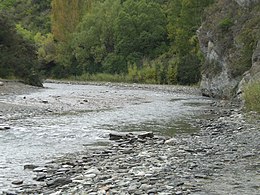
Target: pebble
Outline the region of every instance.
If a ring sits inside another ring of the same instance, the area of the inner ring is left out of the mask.
[[[236,118],[234,117],[229,125],[226,115],[220,119],[218,118],[210,121],[197,119],[197,123],[201,127],[201,131],[196,133],[196,135],[178,135],[173,138],[159,137],[155,135],[141,138],[138,134],[126,134],[114,137],[114,143],[102,149],[92,150],[88,150],[76,156],[70,157],[65,157],[61,160],[53,161],[49,167],[38,167],[33,169],[33,172],[37,173],[39,181],[43,181],[47,184],[31,189],[34,194],[51,194],[60,191],[60,194],[91,194],[95,195],[104,194],[148,194],[165,195],[180,194],[178,195],[195,194],[220,194],[217,187],[221,178],[234,173],[241,173],[241,175],[236,174],[236,178],[245,177],[244,173],[251,174],[249,167],[245,172],[244,167],[248,167],[257,163],[249,163],[257,157],[256,153],[257,149],[251,146],[258,146],[258,142],[255,138],[259,137],[259,130],[251,131],[250,127],[242,128],[239,134],[234,134],[233,130],[240,126],[233,122]],[[257,194],[253,188],[249,188],[247,183],[242,179],[239,191],[245,192],[241,194]],[[257,181],[252,174],[247,177],[252,181]],[[239,194],[235,186],[231,194]],[[252,169],[252,173],[256,174],[256,168]],[[228,177],[223,181],[228,182]],[[218,133],[212,136],[212,132]],[[62,173],[62,177],[58,176]]]
[[[0,130],[7,130],[12,128],[9,126],[0,126]]]
[[[19,185],[23,184],[23,181],[22,180],[16,180],[11,183],[15,185]]]

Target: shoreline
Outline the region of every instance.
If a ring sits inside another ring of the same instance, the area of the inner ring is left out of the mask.
[[[197,119],[193,121],[193,125],[197,126],[201,131],[191,134],[180,134],[173,137],[173,138],[157,136],[131,142],[129,140],[115,141],[111,141],[111,145],[106,146],[96,149],[86,147],[86,151],[79,154],[72,154],[59,159],[54,160],[42,167],[35,167],[31,170],[31,174],[36,182],[31,184],[25,184],[21,181],[16,181],[14,191],[7,191],[2,194],[90,194],[95,195],[107,193],[114,194],[156,194],[160,195],[173,194],[248,194],[252,195],[257,194],[260,188],[259,184],[260,174],[259,170],[260,164],[259,154],[260,148],[259,144],[260,133],[257,121],[249,122],[245,113],[234,107],[230,108],[216,101],[212,109],[204,114],[213,116],[208,119]],[[18,105],[15,109],[19,108],[21,113],[23,109]]]

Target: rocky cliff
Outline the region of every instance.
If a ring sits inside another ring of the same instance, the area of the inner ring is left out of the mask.
[[[242,92],[244,84],[253,80],[260,78],[260,0],[217,0],[207,11],[206,16],[202,25],[198,31],[198,35],[201,49],[205,57],[205,63],[202,69],[202,75],[201,88],[203,95],[212,97],[229,99]]]

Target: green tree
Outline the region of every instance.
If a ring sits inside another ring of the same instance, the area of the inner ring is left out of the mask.
[[[25,40],[18,34],[17,34],[14,26],[11,21],[7,17],[7,16],[0,12],[0,77],[6,78],[11,77],[16,77],[21,79],[25,82],[33,85],[42,86],[42,82],[41,84],[38,73],[38,63],[37,59],[36,50],[34,46]]]
[[[168,20],[169,22],[167,27],[168,31],[169,37],[172,43],[172,52],[175,56],[177,64],[177,79],[178,83],[183,84],[190,84],[198,82],[200,79],[200,69],[202,62],[201,56],[199,50],[199,46],[196,34],[196,31],[199,27],[201,23],[204,9],[214,1],[212,0],[175,0],[177,1],[171,2],[170,7],[167,11],[168,15]]]
[[[166,47],[167,41],[166,22],[166,18],[159,4],[154,2],[145,0],[135,1],[127,0],[122,6],[122,10],[121,10],[117,19],[116,30],[116,52],[126,57],[128,61],[137,62],[144,57],[150,58],[154,58],[164,52]]]
[[[118,60],[123,62],[122,57],[113,54],[115,46],[115,20],[118,16],[118,14],[121,4],[119,0],[107,0],[103,2],[96,3],[93,7],[93,11],[86,14],[83,19],[81,23],[79,24],[77,32],[73,36],[73,51],[75,55],[77,61],[87,72],[92,73],[99,72],[104,70],[110,73],[118,73],[125,68],[114,67],[121,65],[117,63]]]

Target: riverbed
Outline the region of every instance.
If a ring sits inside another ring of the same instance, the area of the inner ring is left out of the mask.
[[[153,132],[157,135],[166,136],[172,136],[178,134],[188,133],[193,133],[199,130],[199,129],[191,125],[190,121],[200,117],[210,108],[211,100],[200,95],[197,89],[189,87],[167,86],[160,86],[115,84],[107,83],[100,84],[64,83],[45,83],[43,88],[34,88],[30,90],[13,89],[12,93],[3,91],[0,100],[0,122],[1,126],[6,126],[11,128],[0,132],[0,189],[6,190],[15,186],[11,183],[17,179],[22,180],[24,184],[33,182],[30,172],[24,170],[24,165],[29,164],[43,165],[47,162],[67,154],[84,151],[89,147],[98,147],[110,144],[108,137],[108,133],[125,132]]]

